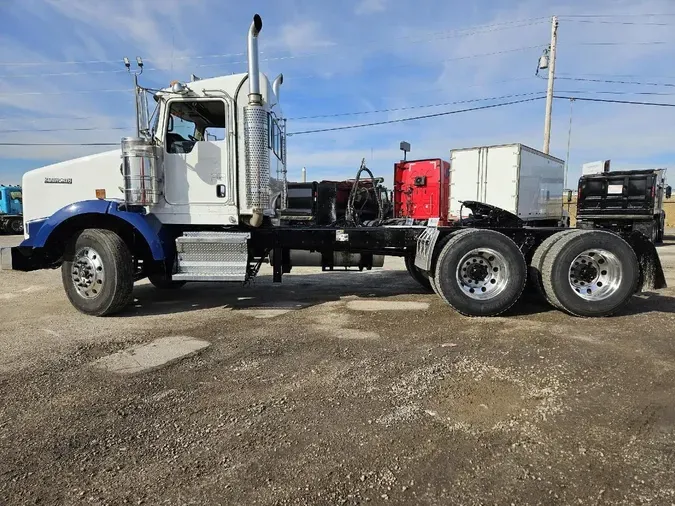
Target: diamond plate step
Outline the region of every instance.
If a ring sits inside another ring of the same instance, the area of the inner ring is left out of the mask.
[[[251,233],[235,232],[185,232],[183,236],[176,238],[176,249],[177,253],[176,272],[172,276],[172,280],[193,281],[245,281],[248,267],[248,241]]]

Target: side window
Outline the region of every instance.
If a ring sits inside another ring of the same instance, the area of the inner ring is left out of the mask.
[[[279,160],[283,160],[282,145],[282,136],[281,129],[276,119],[270,115],[268,125],[269,123],[269,148],[273,151],[275,155]]]
[[[225,127],[207,127],[205,130],[205,139],[203,140],[210,141],[220,141],[225,139]]]
[[[168,153],[190,153],[193,149],[196,142],[205,141],[224,140],[226,136],[225,111],[225,103],[220,100],[197,100],[195,101],[177,101],[170,104],[166,136],[166,148]]]

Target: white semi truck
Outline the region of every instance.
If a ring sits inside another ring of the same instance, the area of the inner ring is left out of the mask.
[[[617,310],[639,290],[665,287],[663,272],[654,246],[641,234],[622,235],[604,231],[533,227],[514,214],[494,206],[473,201],[462,202],[472,214],[449,227],[430,219],[427,226],[409,225],[383,218],[358,220],[351,193],[345,222],[320,226],[286,220],[286,128],[280,101],[281,75],[272,82],[259,70],[257,43],[263,20],[256,14],[248,31],[248,73],[177,83],[154,93],[156,108],[152,125],[143,125],[145,114],[138,114],[138,137],[121,139],[121,150],[72,160],[30,171],[23,178],[25,240],[18,247],[2,250],[2,267],[25,271],[60,267],[65,291],[72,304],[83,313],[99,316],[117,313],[131,301],[134,282],[147,277],[159,289],[177,288],[190,281],[234,282],[245,283],[255,277],[263,261],[271,260],[275,282],[292,269],[293,251],[317,252],[317,264],[335,264],[346,258],[368,269],[379,255],[405,256],[410,273],[459,312],[473,316],[491,316],[504,312],[518,300],[531,279],[531,289],[539,290],[553,306],[578,316],[604,316]]]

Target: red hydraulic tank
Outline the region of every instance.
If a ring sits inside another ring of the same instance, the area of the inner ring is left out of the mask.
[[[394,215],[398,218],[410,218],[415,221],[425,221],[431,218],[438,218],[441,225],[447,224],[448,218],[450,180],[450,163],[440,159],[427,159],[421,160],[402,161],[394,165]]]

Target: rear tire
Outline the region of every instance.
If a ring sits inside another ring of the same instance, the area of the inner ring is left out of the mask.
[[[521,251],[513,240],[503,234],[492,230],[474,229],[450,238],[439,254],[436,264],[435,275],[435,285],[439,294],[449,305],[462,314],[469,316],[495,316],[507,310],[518,300],[524,289],[527,277],[527,266]]]
[[[84,229],[67,244],[61,270],[63,284],[68,298],[75,308],[86,315],[101,316],[110,315],[120,311],[131,301],[134,281],[133,262],[132,256],[125,242],[114,232],[102,229]]]
[[[425,290],[429,292],[433,291],[433,289],[428,275],[427,275],[414,264],[414,256],[405,256],[405,265],[407,270],[413,279],[419,283]]]
[[[545,258],[548,253],[555,244],[564,237],[570,234],[580,232],[577,230],[566,230],[554,234],[543,241],[536,249],[529,267],[528,273],[529,275],[528,280],[529,288],[532,292],[536,293],[552,305],[554,304],[548,298],[544,289],[541,272]]]
[[[631,246],[619,236],[609,232],[597,230],[589,230],[567,235],[555,243],[544,259],[542,270],[543,287],[549,301],[556,307],[572,315],[586,317],[608,316],[622,307],[637,290],[640,275],[637,258]]]

